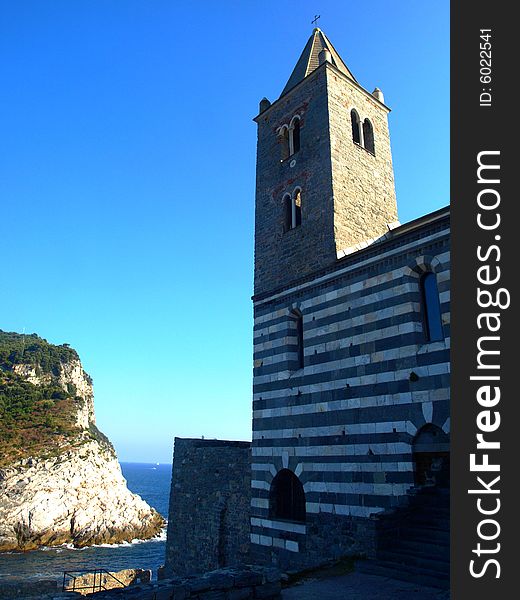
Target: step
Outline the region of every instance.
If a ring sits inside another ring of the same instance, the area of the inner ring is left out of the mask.
[[[449,560],[450,550],[450,543],[430,543],[422,541],[407,540],[400,538],[397,539],[380,541],[378,545],[378,551],[391,551],[398,548],[400,552],[421,556],[444,559]]]
[[[422,488],[418,489],[413,487],[409,492],[410,496],[421,497],[436,497],[442,499],[449,499],[450,495],[449,490],[439,488],[431,487],[429,488]]]
[[[411,528],[433,528],[443,530],[449,530],[450,526],[450,520],[449,516],[432,515],[422,512],[402,513],[398,513],[380,518],[377,525],[378,531],[381,535],[390,532],[408,527]]]
[[[359,572],[387,577],[393,579],[421,584],[425,586],[445,589],[449,588],[450,579],[448,574],[435,572],[417,567],[401,565],[394,563],[376,560],[377,561],[357,561],[356,568]]]
[[[450,505],[445,506],[434,502],[430,503],[425,503],[411,498],[406,505],[398,506],[394,508],[394,511],[398,513],[403,513],[412,514],[422,512],[422,513],[440,515],[450,515]]]
[[[424,504],[417,502],[410,502],[408,509],[409,514],[421,513],[428,514],[444,516],[449,516],[451,511],[449,506],[442,506],[434,503],[430,504]]]
[[[393,544],[398,540],[411,540],[426,544],[443,545],[448,546],[450,542],[450,530],[448,526],[441,527],[425,523],[412,523],[398,528],[394,528],[386,530],[382,529],[378,530],[378,540],[380,544]]]
[[[410,540],[418,541],[428,543],[435,543],[439,542],[449,544],[450,540],[450,532],[445,530],[438,530],[433,528],[416,527],[412,528],[402,528],[397,539]]]
[[[413,509],[415,508],[423,510],[439,510],[449,513],[450,509],[450,503],[440,502],[433,498],[429,499],[413,497],[411,497],[408,503],[409,507]]]
[[[439,558],[427,557],[420,555],[409,554],[405,552],[402,552],[400,548],[396,547],[394,550],[378,551],[377,554],[377,560],[405,566],[419,567],[433,572],[449,574],[450,565],[449,560],[449,554],[444,561]]]
[[[412,487],[408,493],[418,496],[424,495],[429,496],[433,495],[441,497],[450,497],[450,488],[445,488],[433,486],[421,486],[419,487]]]
[[[423,528],[432,529],[437,529],[443,531],[450,531],[450,522],[448,519],[431,517],[427,515],[415,515],[407,519],[401,527],[401,529]]]
[[[408,510],[409,514],[414,514],[419,512],[438,516],[444,516],[449,517],[451,511],[449,506],[441,506],[437,504],[427,505],[422,504],[418,502],[410,502]]]
[[[437,494],[409,494],[410,503],[413,504],[417,503],[426,506],[428,505],[433,506],[437,506],[448,507],[450,504],[450,499],[449,495]]]
[[[442,518],[449,519],[451,513],[450,509],[445,507],[431,506],[415,505],[411,505],[407,510],[407,511],[399,509],[395,512],[405,514],[410,517],[422,515],[423,516],[430,516],[433,518]]]

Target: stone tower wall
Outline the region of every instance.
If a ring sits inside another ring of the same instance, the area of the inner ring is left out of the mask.
[[[388,122],[388,110],[378,102],[371,95],[360,89],[344,76],[328,67],[327,72],[327,89],[334,203],[334,235],[337,252],[356,246],[361,248],[364,242],[368,242],[387,233],[389,224],[397,221],[397,208]],[[375,156],[360,145],[353,142],[352,133],[351,110],[356,109],[362,121],[367,117],[373,125],[375,145]]]
[[[233,566],[247,561],[249,552],[250,530],[250,499],[251,495],[250,442],[175,438],[173,466],[166,550],[165,575],[184,575],[201,573],[227,566]]]
[[[324,69],[320,68],[299,85],[274,104],[257,118],[258,129],[255,237],[255,295],[279,288],[332,262],[335,258],[335,247],[333,235],[332,179],[328,130],[327,81]],[[301,117],[301,150],[290,157],[281,161],[281,148],[277,130],[297,114]],[[284,216],[283,197],[286,192],[291,193],[298,185],[302,190],[302,226],[284,232]]]
[[[340,251],[353,246],[361,247],[388,232],[388,224],[398,221],[387,115],[389,110],[328,63],[317,69],[303,81],[257,117],[258,129],[255,237],[255,296],[280,289],[320,269],[334,265]],[[350,110],[355,107],[362,120],[367,117],[373,125],[375,142],[375,155],[353,142]],[[299,151],[283,160],[278,129],[289,123],[296,114],[301,118],[301,146]],[[298,186],[302,191],[302,225],[284,232],[284,194],[292,192]]]

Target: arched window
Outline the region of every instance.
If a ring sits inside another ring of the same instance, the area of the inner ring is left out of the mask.
[[[292,155],[300,150],[300,117],[294,117],[291,123],[290,132],[290,154]]]
[[[431,342],[436,341],[444,340],[442,326],[440,304],[436,275],[432,272],[428,272],[423,274],[420,280],[423,319],[424,329],[427,341]]]
[[[293,472],[288,469],[281,469],[274,478],[271,485],[269,497],[269,517],[272,519],[286,520],[300,522],[305,522],[306,514],[305,493],[302,484],[297,476]]]
[[[369,119],[365,119],[363,123],[363,133],[364,145],[365,149],[375,155],[375,149],[373,128],[371,123]]]
[[[450,450],[449,436],[439,427],[431,423],[428,423],[419,429],[412,443],[412,453],[414,465],[415,477],[415,483],[420,486],[424,485],[448,488],[449,484]]]
[[[293,209],[294,213],[293,220],[293,227],[297,227],[297,226],[301,225],[302,217],[301,195],[301,191],[298,187],[293,193]]]
[[[280,129],[279,136],[279,141],[281,149],[281,159],[282,161],[288,158],[290,153],[289,142],[289,128],[285,125]]]
[[[361,144],[361,128],[359,115],[355,109],[352,109],[351,112],[352,134],[353,141],[358,144]]]
[[[283,201],[284,213],[284,231],[287,231],[301,225],[302,219],[301,188],[296,188],[294,191],[292,196],[288,194],[284,195]]]
[[[292,199],[290,194],[286,194],[283,199],[284,221],[284,231],[288,231],[288,230],[292,229]]]
[[[296,309],[291,312],[291,318],[292,318],[296,336],[296,366],[295,371],[304,367],[304,341],[303,318],[303,314],[298,310]]]

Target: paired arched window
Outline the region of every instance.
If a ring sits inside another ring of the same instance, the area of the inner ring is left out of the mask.
[[[360,119],[358,114],[356,110],[352,108],[351,112],[352,134],[353,141],[358,144],[361,144],[361,132]]]
[[[374,136],[373,127],[369,119],[367,117],[363,123],[363,135],[364,145],[365,149],[375,155],[375,151]]]
[[[270,490],[269,499],[269,517],[272,519],[286,520],[298,522],[305,522],[306,516],[305,494],[302,483],[296,475],[288,469],[281,469],[273,479]]]
[[[423,324],[426,340],[430,342],[443,340],[444,338],[442,327],[441,313],[439,295],[436,275],[432,272],[426,272],[420,278],[421,299],[423,318]]]
[[[287,231],[301,225],[302,219],[302,213],[301,190],[300,188],[296,188],[292,195],[286,194],[283,199],[284,209],[284,230]]]
[[[375,155],[375,147],[373,127],[371,121],[367,118],[362,122],[356,109],[352,109],[350,114],[351,118],[352,134],[353,142],[362,146],[371,153]]]
[[[303,314],[298,310],[296,309],[291,312],[291,318],[293,321],[293,326],[295,330],[296,338],[296,370],[304,368],[304,341],[303,318]]]
[[[279,139],[281,147],[281,160],[284,160],[296,153],[300,150],[300,133],[301,125],[299,116],[295,115],[291,120],[290,125],[283,125],[279,130]]]

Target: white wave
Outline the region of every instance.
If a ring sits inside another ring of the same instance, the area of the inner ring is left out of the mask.
[[[130,541],[124,541],[119,543],[109,544],[111,543],[96,544],[79,548],[70,543],[62,544],[58,546],[50,547],[45,546],[38,549],[41,551],[52,551],[57,553],[61,553],[65,550],[86,550],[89,548],[121,548],[130,547],[134,545],[166,541],[167,533],[166,527],[165,526],[157,536],[149,539],[138,539],[136,538]],[[16,552],[11,554],[17,554]]]
[[[68,549],[73,550],[79,550],[83,548],[75,548],[73,544],[71,543],[65,543],[67,544],[62,544],[58,546],[50,546],[52,547],[45,546],[38,548],[37,551],[51,551],[59,553],[63,552],[63,551]]]
[[[159,535],[149,539],[134,539],[130,541],[126,541],[114,544],[105,543],[103,544],[89,546],[95,548],[106,548],[125,547],[129,547],[133,545],[149,543],[166,541],[166,528],[164,528]]]

